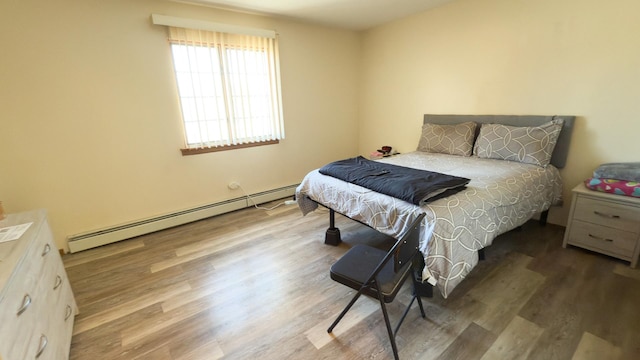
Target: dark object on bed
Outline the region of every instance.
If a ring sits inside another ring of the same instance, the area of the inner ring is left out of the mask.
[[[391,146],[382,146],[380,150],[379,148],[377,151],[385,156],[390,155],[392,148]]]
[[[318,171],[322,174],[334,177],[375,191],[387,195],[418,205],[423,205],[428,202],[451,195],[462,190],[469,183],[470,179],[434,172],[416,169],[368,160],[360,156],[353,158],[337,161],[324,166]]]
[[[425,214],[421,213],[414,221],[403,237],[396,241],[394,245],[388,252],[365,245],[359,244],[352,248],[331,267],[330,274],[332,279],[357,291],[352,299],[327,331],[329,334],[362,294],[366,295],[378,300],[380,304],[395,359],[399,359],[395,338],[399,328],[416,298],[422,317],[426,317],[421,300],[414,288],[413,296],[396,327],[392,330],[385,304],[393,301],[406,279],[413,273],[415,261],[419,252],[419,230]]]

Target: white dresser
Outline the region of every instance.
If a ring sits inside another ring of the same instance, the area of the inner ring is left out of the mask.
[[[8,214],[6,219],[0,221],[0,228],[29,223],[33,223],[18,240],[0,243],[0,360],[48,359],[68,359],[74,318],[77,308],[60,255],[54,244],[52,235],[44,209],[16,214]]]
[[[587,189],[582,183],[573,189],[572,203],[564,239],[563,246],[565,247],[569,244],[625,260],[630,262],[633,269],[637,266],[640,253],[640,198],[610,194]]]

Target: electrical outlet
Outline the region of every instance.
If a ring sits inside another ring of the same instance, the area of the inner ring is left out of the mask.
[[[233,181],[229,183],[228,186],[229,189],[234,190],[238,189],[240,186],[241,185],[237,182]]]

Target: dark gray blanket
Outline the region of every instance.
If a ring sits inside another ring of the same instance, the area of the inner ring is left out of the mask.
[[[608,163],[600,165],[594,172],[593,176],[594,178],[613,179],[629,181],[640,182],[640,162],[627,162],[623,163]]]
[[[470,179],[434,172],[416,169],[368,160],[360,156],[353,158],[337,161],[324,166],[318,171],[322,174],[330,176],[412,203],[416,205],[422,205],[428,202],[448,196],[460,191],[469,183]]]

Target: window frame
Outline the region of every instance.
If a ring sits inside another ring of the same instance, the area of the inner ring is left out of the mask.
[[[169,26],[169,40],[177,93],[180,105],[180,116],[185,147],[180,148],[182,155],[190,155],[267,145],[278,144],[285,136],[280,84],[280,74],[277,35],[274,31],[241,27],[225,24],[213,23],[153,14],[152,19],[154,24]],[[213,69],[208,80],[214,81],[213,88],[223,90],[215,96],[204,96],[204,89],[196,79],[199,75],[197,67],[188,63],[191,84],[196,84],[200,87],[189,94],[193,100],[192,112],[185,117],[185,97],[180,88],[180,72],[176,64],[175,44],[185,46],[185,55],[191,46],[201,46],[209,49],[209,54],[204,57],[209,59],[207,65]],[[188,138],[195,133],[188,133],[188,116],[194,116],[199,138]],[[232,73],[228,64],[223,64],[234,55],[242,59],[241,65],[237,65],[236,72]],[[258,107],[260,116],[266,118],[266,123],[258,120],[259,128],[250,127],[256,120],[254,113]],[[251,74],[266,78],[261,84],[251,84]],[[209,112],[212,116],[208,118],[203,109],[207,101],[213,101],[208,106],[216,112]],[[214,128],[207,128],[206,122],[214,123],[218,120],[227,122]],[[253,56],[249,53],[243,55],[242,50],[263,52],[265,56]],[[223,129],[228,129],[229,134],[225,131],[213,140],[207,136]],[[247,59],[253,59],[252,65],[260,69],[257,73],[252,72]],[[251,46],[241,44],[239,39],[252,39]],[[185,31],[184,39],[175,35],[176,31]],[[242,79],[242,83],[234,88],[230,83]],[[220,66],[219,73],[215,73],[216,60]],[[203,32],[206,36],[206,42],[200,42]],[[244,106],[236,108],[238,98]],[[250,99],[258,100],[259,108],[254,101],[252,106]],[[197,31],[200,37],[193,37],[193,31]],[[249,36],[258,36],[257,46],[254,39]],[[222,101],[224,109],[216,103]],[[214,41],[209,38],[215,32]],[[216,77],[222,80],[216,84]],[[258,88],[264,91],[251,91]],[[238,137],[239,132],[246,136]],[[242,130],[236,132],[236,127]],[[215,52],[217,59],[212,56]],[[234,94],[236,98],[230,99]]]

